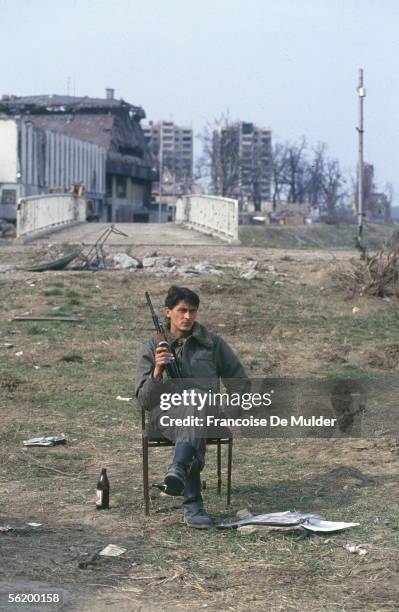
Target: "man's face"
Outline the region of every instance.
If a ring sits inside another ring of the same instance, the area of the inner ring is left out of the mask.
[[[166,317],[170,319],[170,327],[172,334],[180,333],[181,334],[186,334],[191,331],[192,327],[197,315],[197,307],[185,301],[181,301],[172,308],[166,308],[165,311]]]

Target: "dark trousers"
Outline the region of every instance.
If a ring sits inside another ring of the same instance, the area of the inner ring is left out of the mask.
[[[161,436],[176,443],[181,442],[188,442],[195,448],[200,469],[202,470],[205,464],[206,442],[206,415],[205,410],[199,412],[197,407],[189,405],[176,408],[170,411],[166,411],[162,410],[158,407],[154,407],[150,413],[150,421],[151,433]],[[161,424],[160,419],[165,416],[182,419],[188,419],[191,423],[183,426],[169,425],[165,425]],[[192,424],[192,419],[196,417],[202,419],[203,424],[197,421],[196,425]]]

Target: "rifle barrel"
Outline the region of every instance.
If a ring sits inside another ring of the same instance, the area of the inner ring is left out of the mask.
[[[156,331],[164,335],[165,340],[163,341],[168,348],[169,352],[173,352],[167,341],[165,336],[165,332],[162,325],[159,321],[159,319],[155,312],[148,292],[146,290],[145,295],[151,314]],[[171,378],[182,378],[180,370],[176,362],[172,361],[171,363],[166,364],[166,370],[168,374]]]

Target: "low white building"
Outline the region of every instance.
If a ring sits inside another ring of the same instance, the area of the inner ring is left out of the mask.
[[[93,201],[93,211],[101,218],[106,189],[106,151],[104,147],[54,131],[34,126],[29,119],[3,116],[0,120],[0,218],[11,220],[16,219],[16,206],[19,198],[38,194],[68,192],[73,185],[81,184],[85,189],[86,197]]]

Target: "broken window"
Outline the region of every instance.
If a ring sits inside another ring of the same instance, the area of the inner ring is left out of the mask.
[[[2,205],[15,205],[16,203],[16,190],[14,189],[3,189],[2,194],[1,201]]]
[[[124,176],[118,176],[116,179],[116,197],[119,198],[126,198],[127,180],[128,179]]]
[[[113,176],[107,175],[106,178],[106,197],[108,198],[112,198],[113,196]]]

